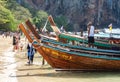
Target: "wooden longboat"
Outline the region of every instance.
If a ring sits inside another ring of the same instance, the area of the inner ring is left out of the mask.
[[[108,37],[108,33],[104,33],[104,35],[107,34],[107,36],[103,36],[103,33],[101,37],[100,35],[102,34],[97,33],[99,34],[95,35],[95,40],[108,43],[114,44],[118,44],[119,46],[120,42],[120,38],[118,37],[117,36],[120,36],[120,34],[110,33]],[[114,35],[118,35],[115,37],[114,36]],[[112,36],[111,37],[111,35],[112,35]]]
[[[78,45],[80,43],[83,44],[88,44],[88,41],[85,39],[79,36],[75,35],[73,35],[62,33],[60,31],[56,25],[51,15],[50,17],[49,15],[48,19],[50,23],[52,28],[56,34],[58,36],[56,36],[58,41],[65,43],[72,42],[73,45],[75,45],[76,40]],[[114,44],[110,44],[105,42],[95,41],[94,45],[98,48],[106,49],[115,50],[120,50],[120,45],[116,44],[118,45]],[[32,29],[32,32],[37,36],[35,37],[40,38],[39,34],[35,32],[35,30],[30,28],[31,31]],[[33,25],[29,22],[31,21],[27,20],[26,23],[28,27],[33,27]]]
[[[35,47],[37,50],[44,58],[52,67],[56,69],[67,70],[107,70],[105,71],[112,70],[120,70],[120,57],[110,56],[105,55],[107,54],[101,55],[95,55],[91,53],[92,54],[78,52],[74,51],[71,50],[71,48],[67,48],[67,49],[64,47],[62,47],[63,45],[60,47],[58,46],[63,43],[61,43],[57,45],[54,45],[54,43],[49,42],[49,39],[48,42],[44,42],[47,40],[43,40],[43,42],[38,44],[35,44],[39,46]],[[22,31],[28,39],[29,41],[30,35],[29,37],[29,33],[25,32],[24,26],[21,23],[20,26],[19,26]],[[33,41],[32,39],[31,43]],[[119,53],[118,55],[120,55]]]
[[[31,31],[37,39],[38,42],[39,36],[40,38],[41,36],[45,39],[43,41],[46,43],[50,43],[55,45],[64,46],[66,48],[72,48],[69,50],[73,51],[85,53],[91,54],[92,52],[92,54],[103,55],[105,54],[111,56],[119,56],[120,52],[120,51],[110,50],[96,49],[97,48],[93,49],[95,48],[90,48],[78,46],[74,45],[66,44],[59,42],[55,39],[50,39],[52,38],[43,35],[39,35],[36,31],[35,29],[29,20],[28,20],[25,22],[27,26]]]
[[[70,35],[72,34],[61,33],[57,26],[56,25],[51,15],[48,17],[48,19],[49,21],[53,30],[56,34],[59,41],[62,42],[67,43],[72,41],[73,46],[74,45],[76,41],[80,43],[87,44],[88,44],[88,40],[87,40],[84,38],[77,35],[72,35],[74,34]],[[97,40],[96,40],[94,44],[94,46],[96,46],[98,48],[108,49],[115,50],[120,50],[120,45],[118,44],[110,44],[110,43]],[[109,40],[112,42],[115,40],[111,39]]]
[[[111,38],[113,37],[109,38],[109,42],[113,44],[113,43],[120,44],[120,38]]]
[[[88,40],[77,37],[79,36],[74,35],[70,35],[62,33],[62,34],[59,35],[59,38],[62,39],[63,39],[69,42],[70,41],[75,41],[73,44],[76,42],[78,42],[84,44],[88,44]],[[98,48],[103,49],[116,50],[120,50],[120,45],[118,44],[112,44],[104,42],[99,41],[95,41],[94,46]]]

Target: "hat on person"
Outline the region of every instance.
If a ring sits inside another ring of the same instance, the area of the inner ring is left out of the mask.
[[[91,20],[87,25],[88,27],[88,25],[92,25],[92,24]]]

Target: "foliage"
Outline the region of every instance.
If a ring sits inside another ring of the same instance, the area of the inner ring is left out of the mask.
[[[0,24],[1,28],[8,30],[12,30],[13,31],[17,30],[17,28],[18,24],[22,22],[23,21],[24,21],[29,18],[30,20],[32,16],[28,9],[27,9],[23,7],[19,4],[15,1],[17,0],[1,0],[0,3],[0,4],[2,8],[0,8],[0,17],[3,19],[0,19]],[[5,27],[7,28],[4,28]]]
[[[28,19],[32,20],[35,25],[39,28],[41,27],[42,28],[44,26],[47,19],[48,15],[47,13],[43,11],[39,11],[35,9],[27,3],[26,2],[25,0],[19,0],[22,2],[18,4],[16,1],[17,0],[0,0],[0,8],[1,6],[0,11],[0,18],[1,16],[0,22],[0,26],[2,29],[15,31],[16,30],[17,30],[18,23],[19,24],[22,22],[26,22],[24,21]]]
[[[36,13],[38,10],[34,8],[34,7],[30,5],[24,0],[20,0],[21,2],[20,1],[21,6],[22,6],[27,9],[29,10],[33,17],[37,14]]]
[[[0,25],[2,29],[10,30],[14,30],[14,18],[10,11],[2,6],[0,6]]]
[[[38,29],[43,28],[46,22],[48,16],[47,12],[43,11],[44,10],[39,10],[28,4],[25,0],[21,0],[21,5],[26,8],[29,9],[29,10],[32,15],[32,21]],[[52,30],[50,27],[50,25],[48,21],[46,28],[48,29],[46,30]]]
[[[0,4],[1,6],[5,6],[7,1],[8,0],[0,0]]]
[[[31,19],[32,16],[28,9],[25,8],[20,5],[21,4],[16,3],[16,0],[8,0],[6,7],[10,10],[11,10],[12,14],[13,14],[16,21],[16,25],[17,25],[22,22],[26,20],[27,19]]]
[[[1,8],[1,9],[5,9],[10,10],[11,15],[10,13],[11,21],[10,19],[8,20],[7,21],[8,17],[5,21],[5,19],[0,19],[0,23],[3,23],[4,20],[4,23],[6,20],[6,22],[10,21],[13,26],[9,26],[10,25],[6,23],[5,22],[5,26],[7,25],[8,28],[8,26],[11,27],[10,29],[12,30],[16,30],[19,23],[20,23],[26,20],[26,19],[30,19],[31,21],[32,17],[33,16],[34,16],[33,19],[33,21],[37,27],[43,27],[47,19],[48,15],[46,12],[42,11],[37,11],[30,6],[26,3],[25,2],[24,0],[21,0],[22,4],[22,6],[15,1],[17,0],[1,0],[0,4],[5,8]],[[4,15],[0,13],[1,18],[2,17],[6,17],[4,16],[2,16]],[[15,22],[12,22],[13,21]],[[3,25],[2,26],[3,28]]]
[[[37,12],[35,16],[34,18],[33,16],[33,21],[35,24],[39,29],[42,28],[44,27],[42,26],[44,26],[47,19],[48,15],[47,13],[41,10]]]
[[[53,20],[55,20],[55,22],[59,28],[62,26],[65,28],[63,29],[67,29],[67,21],[65,16],[61,15],[62,16],[57,17]]]

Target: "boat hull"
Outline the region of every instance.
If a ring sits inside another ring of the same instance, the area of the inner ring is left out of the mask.
[[[48,62],[52,67],[56,69],[67,70],[120,70],[120,60],[111,60],[96,58],[86,57],[73,54],[71,54],[63,52],[49,48],[42,46],[40,48],[39,46],[38,52],[40,52],[40,53],[44,58],[45,59],[47,60],[45,61],[51,61],[49,62]],[[41,53],[42,52],[44,53]]]

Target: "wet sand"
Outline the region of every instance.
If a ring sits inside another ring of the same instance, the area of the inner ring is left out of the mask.
[[[5,38],[3,39],[0,35],[0,82],[120,82],[120,72],[85,72],[81,71],[77,72],[78,71],[74,72],[68,71],[70,72],[62,71],[56,71],[52,68],[46,63],[46,64],[42,66],[41,64],[42,58],[39,54],[40,53],[36,53],[35,56],[33,65],[28,65],[27,62],[26,50],[25,49],[22,51],[12,52],[12,38]]]
[[[12,52],[12,45],[11,47],[12,43],[12,39],[10,37],[6,38],[3,38],[1,35],[0,38],[0,82],[17,82],[17,78],[13,78],[9,77],[11,73],[15,73],[14,74],[16,73],[16,69],[15,58],[14,59],[15,52]]]

